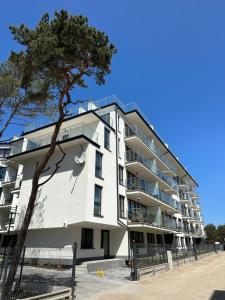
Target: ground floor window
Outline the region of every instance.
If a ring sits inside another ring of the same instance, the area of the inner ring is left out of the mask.
[[[163,244],[163,238],[161,234],[157,234],[156,236],[157,240],[157,244]]]
[[[150,244],[155,244],[155,235],[152,233],[147,233],[147,243]]]
[[[138,243],[144,243],[144,234],[143,232],[139,232],[131,231],[130,234],[130,242],[133,243],[133,242]]]
[[[82,228],[81,243],[81,249],[93,249],[93,229],[87,228]]]

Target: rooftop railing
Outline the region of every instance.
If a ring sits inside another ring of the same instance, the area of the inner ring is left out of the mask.
[[[128,150],[127,152],[126,150],[126,161],[129,162],[138,162],[145,166],[145,167],[157,176],[167,184],[173,189],[177,191],[178,191],[178,185],[174,179],[166,175],[158,169],[153,160],[146,159],[144,155],[140,152],[138,151],[136,152],[132,150]]]
[[[161,190],[154,184],[152,183],[137,177],[127,178],[127,190],[131,190],[144,192],[145,193],[156,199],[157,199],[174,208],[175,209],[180,210],[180,203],[176,201],[170,196],[165,193]]]
[[[158,158],[174,173],[176,173],[176,168],[169,160],[165,155],[165,154],[160,148],[155,145],[154,140],[148,137],[136,126],[134,128],[126,127],[125,128],[125,137],[137,136]]]
[[[89,126],[83,123],[81,123],[74,126],[67,127],[60,130],[57,140],[57,142],[64,141],[65,141],[74,137],[83,135],[95,142],[98,143],[98,133],[93,129]],[[52,135],[52,133],[48,134],[47,134],[36,137],[38,138],[29,139],[25,148],[26,149],[21,148],[17,148],[15,147],[11,149],[11,151],[10,155],[14,155],[19,153],[24,152],[31,150],[40,148],[41,147],[49,145],[51,141]]]

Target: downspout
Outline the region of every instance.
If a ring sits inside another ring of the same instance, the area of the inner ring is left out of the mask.
[[[115,116],[116,120],[115,124],[116,130],[115,135],[116,133],[116,179],[117,197],[117,223],[123,227],[125,228],[128,233],[128,260],[130,260],[130,247],[129,234],[129,230],[128,226],[119,219],[119,180],[118,175],[119,171],[118,158],[118,112],[117,114],[118,108],[116,108],[115,111]]]
[[[122,222],[119,218],[119,180],[118,175],[119,171],[118,158],[118,112],[117,114],[118,108],[116,108],[115,111],[115,115],[116,123],[115,121],[116,133],[116,180],[117,196],[117,220],[118,224],[122,226],[128,231],[128,228],[126,224]]]

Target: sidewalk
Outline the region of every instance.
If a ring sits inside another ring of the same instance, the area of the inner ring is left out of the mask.
[[[152,277],[144,277],[140,282],[134,282],[131,284],[125,283],[121,286],[115,289],[95,295],[90,298],[92,300],[139,300],[145,299],[156,300],[225,300],[225,252],[222,252],[217,255],[213,255],[203,258],[196,262],[186,264],[177,268],[172,271],[165,272]]]

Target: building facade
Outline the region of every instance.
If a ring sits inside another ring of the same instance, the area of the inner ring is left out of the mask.
[[[82,260],[95,259],[106,257],[119,257],[128,258],[131,243],[172,244],[181,247],[201,242],[205,235],[201,211],[196,190],[198,186],[196,182],[157,134],[140,111],[136,107],[123,105],[115,99],[107,99],[97,102],[90,102],[78,108],[78,113],[73,117],[66,119],[61,128],[55,153],[49,163],[47,170],[41,176],[40,182],[47,180],[54,170],[58,161],[65,155],[56,173],[47,183],[40,187],[36,201],[35,209],[29,229],[26,245],[32,247],[62,248],[71,245],[76,242],[78,246],[78,258]],[[18,197],[12,196],[10,209],[16,209],[13,227],[9,235],[15,236],[21,225],[29,198],[34,170],[44,153],[48,150],[51,134],[54,128],[54,123],[24,133],[22,137],[11,144],[11,149],[7,159],[14,169],[18,168],[21,176],[18,190],[18,185],[9,189]],[[2,187],[8,185],[2,182]]]

